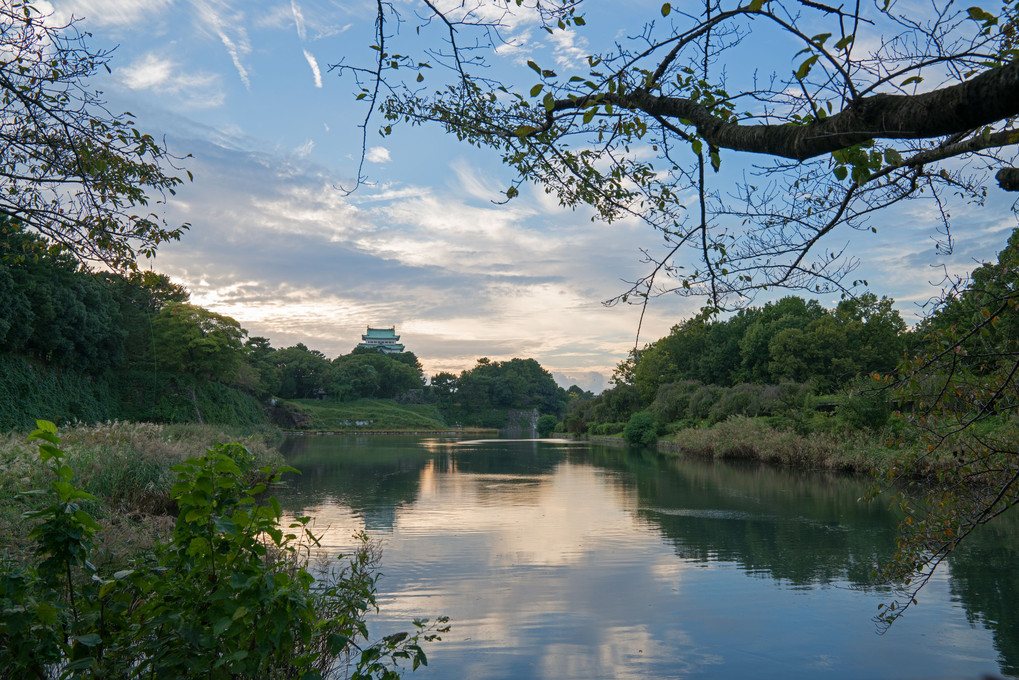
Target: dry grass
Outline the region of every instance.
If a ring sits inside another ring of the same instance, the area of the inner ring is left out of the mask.
[[[671,437],[659,441],[659,449],[667,452],[718,459],[751,459],[770,463],[818,469],[844,470],[857,472],[870,471],[887,463],[895,454],[886,447],[880,436],[864,431],[845,433],[814,433],[804,436],[790,430],[777,429],[758,419],[735,416],[709,428],[694,428],[681,430]]]

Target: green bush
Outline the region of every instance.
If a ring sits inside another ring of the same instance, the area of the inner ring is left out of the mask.
[[[592,434],[606,436],[617,434],[623,432],[626,423],[607,422],[609,423],[602,423],[594,426],[591,431]]]
[[[538,418],[536,428],[539,437],[549,437],[560,422],[554,415],[544,414]]]
[[[740,384],[726,390],[719,395],[718,399],[709,411],[709,419],[713,422],[719,422],[736,415],[755,417],[761,415],[765,410],[765,386],[745,384]]]
[[[711,410],[725,392],[724,388],[713,385],[706,385],[701,387],[691,395],[689,406],[689,417],[699,420],[703,420],[709,418]]]
[[[651,446],[655,444],[657,440],[657,429],[655,422],[654,415],[647,411],[641,411],[633,414],[625,426],[623,433],[625,439],[630,445],[637,446]]]

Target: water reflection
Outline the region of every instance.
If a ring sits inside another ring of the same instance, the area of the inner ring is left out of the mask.
[[[853,678],[976,677],[985,672],[1015,672],[1015,639],[1014,605],[1019,586],[1007,566],[1017,556],[993,537],[952,564],[951,578],[941,574],[924,593],[922,607],[884,636],[876,636],[871,619],[883,594],[866,587],[872,565],[893,547],[894,518],[879,504],[858,503],[867,483],[836,476],[686,462],[565,443],[338,437],[291,439],[284,452],[304,473],[282,499],[290,512],[311,514],[330,526],[325,541],[333,551],[349,548],[349,535],[362,526],[384,541],[381,630],[403,629],[413,616],[451,615],[454,631],[432,651],[427,678],[565,678],[784,677],[797,674]]]

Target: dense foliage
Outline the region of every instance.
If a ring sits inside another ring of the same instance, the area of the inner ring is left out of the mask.
[[[572,402],[565,422],[570,431],[618,432],[634,413],[647,410],[660,426],[718,422],[732,415],[765,416],[789,413],[804,406],[807,394],[829,394],[847,389],[861,376],[891,373],[902,359],[910,336],[891,299],[869,293],[842,301],[833,309],[825,309],[816,301],[789,296],[759,308],[746,308],[724,320],[705,314],[676,325],[669,334],[633,354],[616,369],[613,387],[596,398]]]
[[[907,480],[918,471],[931,471],[935,484],[914,484],[899,500],[907,515],[900,527],[900,546],[895,561],[885,567],[885,573],[903,586],[902,597],[883,611],[884,621],[891,622],[914,601],[916,592],[927,582],[940,562],[978,528],[1019,503],[1019,425],[1016,421],[1019,399],[1019,292],[1016,286],[1019,267],[1019,230],[1015,230],[995,261],[982,264],[967,279],[956,282],[916,332],[920,350],[904,364],[895,384],[900,401],[910,404],[911,418],[922,438],[922,446],[906,452],[891,475],[894,480]],[[946,457],[952,461],[947,467],[941,463]]]

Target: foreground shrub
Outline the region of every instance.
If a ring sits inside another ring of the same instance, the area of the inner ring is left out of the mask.
[[[416,632],[395,634],[373,643],[366,642],[365,614],[375,607],[374,550],[367,544],[330,579],[317,581],[307,569],[308,546],[317,542],[307,528],[310,518],[300,517],[283,530],[280,503],[266,492],[287,468],[253,467],[254,456],[240,444],[215,445],[199,458],[189,458],[173,468],[178,476],[171,493],[180,511],[170,541],[158,543],[152,553],[109,575],[100,574],[88,559],[100,526],[84,507],[99,500],[76,486],[54,425],[41,420],[29,439],[39,442],[39,457],[52,477],[44,503],[24,516],[36,522],[29,536],[35,544],[35,558],[23,564],[8,558],[0,566],[0,666],[9,677],[40,678],[296,678],[312,680],[333,674],[344,667],[351,678],[396,678],[399,661],[406,660],[414,669],[427,661],[419,643],[437,639],[446,620],[415,622]]]

